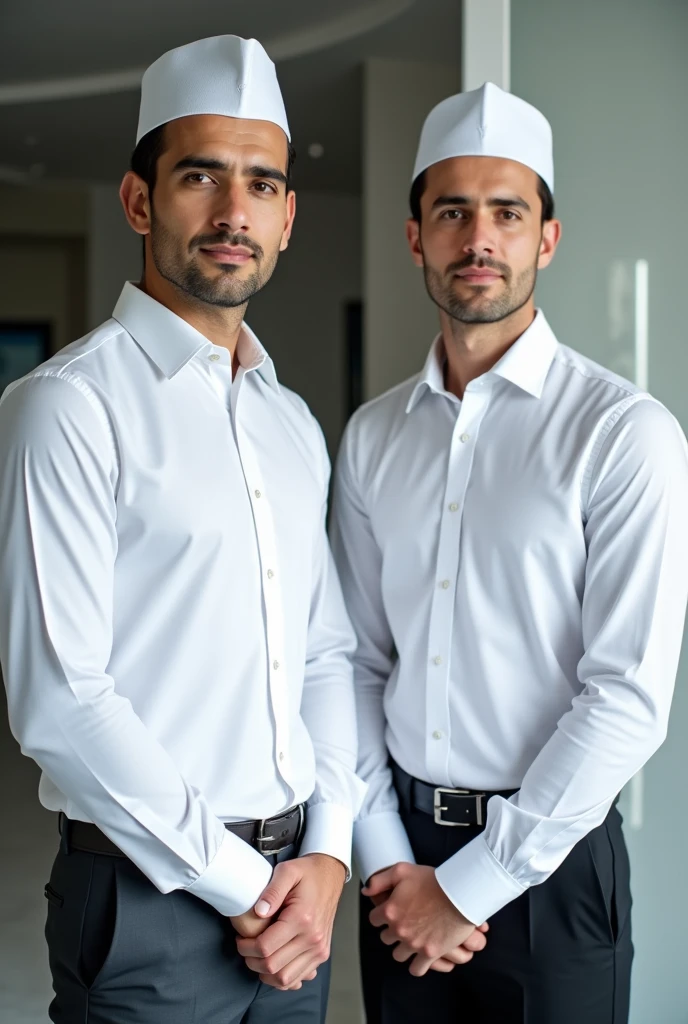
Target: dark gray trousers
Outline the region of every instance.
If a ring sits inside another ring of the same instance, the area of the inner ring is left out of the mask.
[[[54,1024],[282,1024],[324,1024],[329,984],[329,964],[320,966],[317,978],[296,992],[281,992],[260,982],[236,951],[236,934],[228,921],[207,904],[182,890],[164,895],[127,859],[60,849],[46,891],[49,904],[46,931],[55,996],[48,1013]]]

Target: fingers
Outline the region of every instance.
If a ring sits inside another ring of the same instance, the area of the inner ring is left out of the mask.
[[[389,890],[382,893],[371,897],[370,897],[372,901],[374,906],[376,907],[385,902],[389,895]]]
[[[462,948],[463,948],[472,952],[480,952],[487,946],[487,940],[484,933],[477,929],[462,943]]]
[[[478,930],[485,934],[489,931],[490,926],[488,925],[490,924],[486,922],[479,926],[478,925]]]
[[[262,918],[273,916],[278,912],[287,896],[300,880],[303,872],[298,858],[286,861],[275,866],[270,882],[255,905],[255,913]]]
[[[430,969],[431,971],[435,971],[441,973],[449,973],[455,969],[456,964],[451,962],[445,958],[440,958],[433,963]]]
[[[369,879],[368,883],[362,890],[363,894],[370,897],[376,896],[393,888],[403,876],[404,872],[404,868],[409,866],[402,863],[400,863],[376,873]]]
[[[264,957],[256,956],[246,956],[245,960],[248,967],[256,973],[276,976],[295,960],[310,951],[299,936],[271,954]],[[312,960],[314,954],[310,953]]]
[[[298,931],[297,923],[282,916],[273,924],[268,927],[261,935],[254,937],[237,939],[237,948],[241,956],[265,958],[270,956],[296,938]]]
[[[302,981],[311,980],[316,976],[318,964],[310,951],[298,957],[277,973],[268,972],[259,976],[261,981],[281,990],[295,990],[300,988]]]
[[[474,952],[468,949],[464,945],[443,954],[443,958],[455,965],[461,965],[469,962],[474,957]]]

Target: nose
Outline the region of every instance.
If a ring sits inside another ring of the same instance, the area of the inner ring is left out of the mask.
[[[247,195],[245,189],[238,183],[230,183],[230,185],[218,195],[218,201],[212,216],[213,225],[217,230],[235,233],[249,233],[249,224]]]
[[[478,211],[470,220],[464,239],[462,248],[465,254],[480,257],[493,255],[495,250],[495,242],[492,232],[493,220],[488,211]]]

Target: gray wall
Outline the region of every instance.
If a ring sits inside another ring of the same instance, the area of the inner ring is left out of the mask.
[[[365,379],[366,397],[373,397],[421,369],[432,340],[439,330],[437,311],[426,295],[422,273],[412,262],[405,236],[405,222],[409,214],[408,198],[414,161],[421,128],[426,115],[437,102],[460,89],[460,41],[456,39],[456,65],[433,64],[373,59],[366,62],[364,73],[364,223],[363,230],[365,301]]]
[[[280,380],[304,397],[323,429],[333,456],[345,421],[345,340],[344,303],[361,298],[361,205],[359,197],[334,193],[297,192],[297,213],[291,242],[286,252],[282,253],[273,278],[263,291],[251,301],[246,318],[274,359]]]
[[[602,361],[609,348],[608,275],[612,260],[644,258],[649,262],[650,389],[688,426],[688,349],[685,319],[685,240],[688,234],[688,208],[685,197],[688,156],[688,121],[685,110],[688,93],[688,4],[681,0],[515,0],[512,4],[512,91],[539,106],[552,122],[555,142],[556,201],[564,226],[562,246],[551,268],[540,277],[539,301],[562,341]],[[688,1017],[688,975],[684,962],[684,922],[688,914],[688,888],[684,880],[688,846],[688,818],[684,811],[687,771],[684,736],[688,725],[688,663],[684,656],[668,742],[645,769],[644,826],[638,831],[627,828],[633,871],[636,958],[632,1023],[686,1024]]]

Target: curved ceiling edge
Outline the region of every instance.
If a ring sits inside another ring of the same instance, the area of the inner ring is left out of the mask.
[[[416,0],[373,0],[363,7],[320,24],[283,35],[267,41],[264,45],[276,62],[310,54],[363,35],[397,17],[413,6]],[[65,78],[0,84],[0,106],[116,93],[138,89],[145,67]]]

